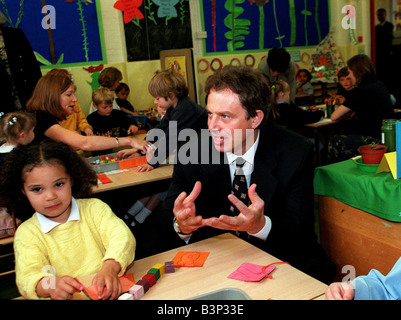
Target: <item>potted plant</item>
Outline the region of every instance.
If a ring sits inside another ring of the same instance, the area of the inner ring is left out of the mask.
[[[380,164],[381,160],[383,156],[387,151],[387,146],[385,145],[378,144],[374,142],[371,143],[366,145],[364,145],[359,147],[359,150],[362,156],[362,162],[365,164]]]

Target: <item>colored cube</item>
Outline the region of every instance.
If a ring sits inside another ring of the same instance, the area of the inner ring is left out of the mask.
[[[156,282],[160,277],[160,271],[159,269],[151,268],[148,272],[148,274],[154,274],[156,278]]]
[[[130,288],[129,291],[130,294],[133,295],[135,300],[139,300],[140,298],[144,296],[144,287],[140,285],[136,284]]]
[[[154,274],[147,273],[147,274],[142,277],[142,279],[147,280],[148,280],[149,284],[150,288],[151,287],[156,283],[156,278]]]
[[[144,289],[144,293],[146,293],[149,289],[150,285],[149,287],[149,281],[145,279],[143,279],[139,280],[136,284],[142,286]]]
[[[163,264],[157,263],[159,264],[155,264],[152,268],[157,269],[159,269],[160,273],[160,277],[161,276],[165,273],[165,268],[164,264]]]
[[[134,300],[134,296],[132,294],[128,293],[124,293],[117,299],[120,300]]]
[[[174,262],[172,261],[167,261],[169,262],[165,262],[165,272],[168,273],[174,273],[175,271]]]

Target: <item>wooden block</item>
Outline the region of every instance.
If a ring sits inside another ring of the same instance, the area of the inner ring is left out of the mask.
[[[145,293],[149,290],[150,284],[149,286],[149,281],[146,279],[142,279],[140,280],[135,284],[142,286],[144,289],[144,293]]]
[[[174,262],[172,261],[168,261],[166,262],[165,263],[165,273],[174,273],[175,271]]]
[[[164,264],[157,263],[159,264],[155,264],[152,268],[159,269],[160,273],[160,277],[161,276],[165,273],[165,268]]]
[[[134,300],[134,296],[132,294],[128,293],[124,293],[117,299],[120,300]]]
[[[155,268],[151,268],[148,272],[148,274],[154,274],[156,278],[156,282],[160,277],[160,270]]]
[[[142,279],[146,280],[144,279],[148,280],[150,288],[151,287],[156,283],[156,278],[154,274],[147,273],[147,274],[142,277]]]
[[[130,288],[129,291],[130,294],[133,295],[134,299],[136,300],[140,300],[140,298],[144,296],[145,292],[144,291],[144,287],[140,285],[136,284]]]

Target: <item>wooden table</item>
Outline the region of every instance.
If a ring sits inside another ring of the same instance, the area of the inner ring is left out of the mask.
[[[387,274],[401,255],[401,223],[389,221],[353,207],[333,198],[325,196],[319,196],[319,203],[321,238],[322,245],[330,257],[337,266],[337,275],[336,280],[341,281],[344,277],[349,276],[350,271],[355,272],[355,276],[366,275],[373,268],[384,274]]]
[[[134,262],[132,266],[128,269],[127,273],[133,273],[136,281],[141,279],[153,265],[172,260],[178,251],[187,251],[210,252],[207,259],[202,267],[182,268],[176,268],[174,273],[162,275],[155,285],[151,287],[141,300],[183,300],[226,288],[237,288],[243,290],[252,300],[265,300],[269,299],[278,300],[284,299],[303,300],[308,300],[321,298],[327,286],[323,283],[307,275],[287,264],[277,264],[275,269],[272,273],[273,279],[264,279],[259,282],[245,282],[227,278],[227,276],[237,269],[242,263],[247,262],[262,265],[267,265],[280,260],[255,247],[231,234],[227,233],[222,235],[148,257]],[[91,285],[92,275],[79,280],[86,286]],[[85,299],[84,295],[80,293],[74,295],[74,299]]]
[[[100,183],[95,187],[94,192],[95,193],[107,191],[138,185],[140,184],[158,181],[168,179],[172,177],[173,169],[174,165],[164,164],[166,165],[161,165],[157,168],[148,172],[135,172],[136,168],[133,168],[116,173],[109,174],[108,176],[112,182],[104,184]]]

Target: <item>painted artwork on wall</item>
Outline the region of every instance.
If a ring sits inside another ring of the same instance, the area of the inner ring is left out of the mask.
[[[189,0],[118,0],[113,7],[123,11],[124,27],[127,50],[127,61],[150,60],[159,59],[159,52],[163,50],[192,48],[192,36],[189,5]]]
[[[276,47],[305,47],[317,45],[325,38],[329,31],[329,0],[204,0],[200,0],[203,14],[203,28],[207,33],[204,48],[204,54],[227,53],[237,53],[254,50],[261,51]]]
[[[100,14],[100,9],[99,0],[18,0],[0,0],[0,10],[6,18],[8,26],[22,29],[31,45],[39,62],[45,67],[50,67],[72,65],[86,65],[90,63],[100,63],[105,62],[105,56]]]

